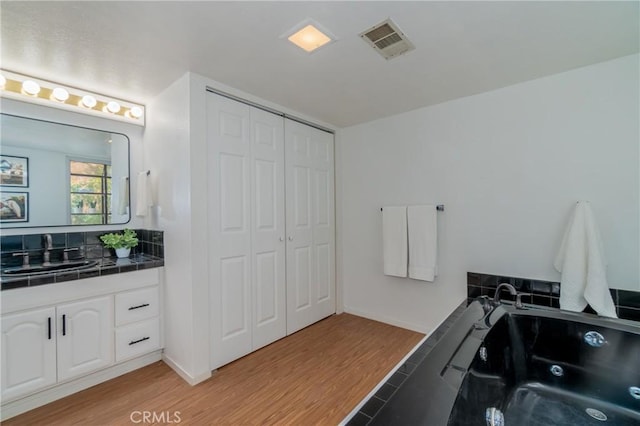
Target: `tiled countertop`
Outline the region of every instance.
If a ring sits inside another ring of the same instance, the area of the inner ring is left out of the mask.
[[[135,254],[128,258],[119,259],[114,257],[95,259],[98,263],[93,267],[75,271],[53,272],[45,274],[35,274],[17,277],[10,277],[4,276],[0,277],[0,283],[2,291],[20,288],[36,286],[63,282],[81,279],[122,273],[151,268],[155,268],[164,266],[164,259],[159,257],[145,254]]]

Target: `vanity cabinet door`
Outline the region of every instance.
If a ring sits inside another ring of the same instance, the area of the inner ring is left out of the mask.
[[[10,400],[56,383],[56,362],[55,307],[50,307],[16,314],[2,316],[2,363],[1,392],[3,401]]]
[[[58,336],[58,380],[61,381],[97,370],[113,364],[114,345],[113,340],[113,300],[112,296],[96,298],[57,306]]]

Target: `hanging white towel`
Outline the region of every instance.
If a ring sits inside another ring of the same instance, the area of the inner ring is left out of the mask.
[[[437,273],[437,211],[435,205],[423,205],[419,206],[409,206],[407,211],[408,221],[408,233],[409,261],[408,274],[410,278],[433,282]]]
[[[554,263],[555,268],[562,273],[561,280],[560,308],[567,310],[580,312],[589,304],[599,315],[608,317],[617,318],[615,307],[609,291],[609,287],[606,277],[606,265],[601,238],[589,202],[580,201],[576,205],[572,216],[570,220]]]
[[[139,172],[137,178],[137,189],[136,216],[143,217],[147,215],[149,207],[151,207],[153,204],[150,181],[149,176],[147,172]]]
[[[384,274],[392,276],[403,277],[407,277],[407,261],[408,257],[407,236],[407,208],[404,206],[383,206],[383,244],[384,266]]]
[[[129,177],[121,177],[119,185],[119,192],[117,214],[122,215],[127,215],[127,210],[129,206]]]

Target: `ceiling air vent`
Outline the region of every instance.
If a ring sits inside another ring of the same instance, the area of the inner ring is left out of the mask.
[[[386,59],[390,59],[401,55],[416,48],[399,29],[395,23],[388,19],[377,25],[376,25],[360,34],[361,38],[364,40]]]

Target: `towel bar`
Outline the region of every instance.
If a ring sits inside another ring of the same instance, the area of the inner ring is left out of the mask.
[[[442,204],[440,204],[436,206],[436,210],[439,211],[444,211],[444,205]],[[383,209],[381,206],[380,211],[383,211]]]

